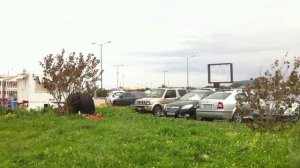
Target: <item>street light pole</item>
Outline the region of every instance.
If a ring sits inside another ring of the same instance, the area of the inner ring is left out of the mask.
[[[119,67],[121,66],[125,66],[123,64],[119,64],[117,65],[113,65],[113,66],[117,67],[117,88],[119,88]]]
[[[165,71],[164,69],[163,73],[164,71],[164,87],[166,87],[165,82],[165,73],[169,71]]]
[[[193,56],[184,56],[185,59],[186,57],[187,63],[187,90],[189,86],[189,58],[195,57],[195,55],[191,55]]]
[[[102,46],[108,43],[111,43],[111,41],[107,41],[107,42],[99,44],[97,43],[93,43],[91,44],[100,46],[100,76],[101,86],[101,90],[103,87],[103,71],[104,73],[103,67],[102,52]]]

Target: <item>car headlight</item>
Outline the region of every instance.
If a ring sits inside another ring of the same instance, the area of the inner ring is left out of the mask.
[[[166,111],[170,110],[171,108],[171,106],[165,105],[164,108]]]
[[[152,102],[148,101],[147,100],[146,105],[150,105],[151,103]]]
[[[194,106],[193,105],[193,104],[189,104],[184,106],[180,109],[189,109]]]

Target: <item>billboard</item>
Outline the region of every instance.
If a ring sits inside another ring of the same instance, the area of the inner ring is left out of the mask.
[[[208,83],[233,83],[233,64],[231,63],[217,63],[213,64],[208,64]]]

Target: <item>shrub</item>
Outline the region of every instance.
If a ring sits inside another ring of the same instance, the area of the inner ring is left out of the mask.
[[[244,90],[248,95],[247,103],[239,101],[237,107],[244,115],[252,113],[254,122],[250,122],[248,125],[252,128],[264,129],[269,130],[287,128],[290,126],[290,121],[294,121],[298,120],[299,114],[299,102],[300,84],[299,77],[298,73],[300,65],[300,57],[295,57],[290,61],[286,60],[288,59],[287,55],[281,60],[277,60],[271,65],[271,69],[266,71],[264,76],[256,78],[254,82],[255,84],[254,88],[247,86]],[[290,117],[285,117],[284,112],[288,109],[292,109],[296,112],[295,115],[291,115]],[[249,102],[251,110],[244,108]]]

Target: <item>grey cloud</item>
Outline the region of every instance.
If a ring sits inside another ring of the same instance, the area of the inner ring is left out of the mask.
[[[252,41],[248,39],[244,39],[241,37],[229,34],[215,34],[205,39],[199,40],[193,40],[180,42],[188,47],[184,49],[175,49],[172,51],[169,50],[167,51],[148,52],[130,53],[128,55],[134,56],[153,57],[151,58],[160,57],[174,57],[194,55],[198,55],[199,57],[208,56],[219,56],[231,54],[254,53],[264,51],[268,51],[273,50],[278,48],[280,46],[270,46],[266,45],[262,46],[258,46],[255,41],[251,42]]]
[[[232,62],[234,65],[234,76],[238,77],[241,76],[257,77],[259,74],[259,65],[253,65],[254,62],[251,64],[244,65],[244,61],[238,60],[235,58],[240,58],[244,56],[244,60],[247,60],[249,56],[262,55],[258,53],[265,52],[276,51],[280,46],[280,42],[268,43],[266,41],[260,42],[259,37],[257,41],[252,40],[261,35],[257,35],[251,39],[245,39],[241,36],[236,35],[232,34],[215,34],[205,39],[199,40],[194,39],[192,40],[188,40],[181,42],[187,47],[183,49],[165,50],[166,51],[132,53],[128,54],[138,62],[143,65],[146,65],[150,67],[159,67],[151,69],[154,72],[161,72],[166,69],[170,73],[186,73],[186,59],[183,58],[183,56],[187,56],[196,55],[196,57],[189,59],[189,72],[192,74],[207,74],[207,64],[211,63]],[[278,37],[277,40],[280,41],[279,39],[284,37]],[[260,37],[261,38],[265,38],[267,35]],[[252,57],[251,59],[256,59]]]

